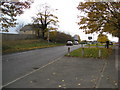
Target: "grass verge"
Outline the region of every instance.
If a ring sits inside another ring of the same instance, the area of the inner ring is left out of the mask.
[[[85,46],[97,46],[95,47],[99,46],[97,47],[101,46],[105,47],[105,45],[103,44],[97,44],[99,45],[93,44],[88,44]],[[109,47],[113,47],[113,45],[109,45]]]
[[[100,48],[92,47],[94,48],[90,47],[92,48],[84,48],[84,55],[82,55],[82,48],[80,48],[71,52],[70,51],[70,55],[66,55],[64,56],[78,57],[90,58],[100,58],[105,59],[112,53],[112,49],[110,48],[108,49],[104,48]],[[101,51],[101,56],[99,57],[99,48]]]
[[[33,40],[24,40],[10,41],[2,42],[2,53],[5,54],[11,53],[24,51],[36,49],[45,48],[49,47],[60,46],[64,45],[65,44],[55,43],[48,43],[47,41],[40,39],[37,39]]]

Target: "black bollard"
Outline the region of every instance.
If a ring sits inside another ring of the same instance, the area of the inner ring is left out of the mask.
[[[106,41],[106,47],[108,50],[109,46],[109,41]]]

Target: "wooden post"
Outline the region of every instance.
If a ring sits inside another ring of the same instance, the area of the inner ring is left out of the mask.
[[[70,47],[68,47],[68,56],[70,56]]]
[[[83,48],[83,44],[81,44],[82,49]]]
[[[96,47],[98,48],[98,43],[96,43]]]
[[[82,56],[84,56],[84,48],[82,48]]]
[[[88,44],[89,46],[90,49],[90,44]]]
[[[99,49],[99,57],[101,57],[101,49]]]

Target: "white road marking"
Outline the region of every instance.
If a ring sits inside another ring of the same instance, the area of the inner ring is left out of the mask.
[[[107,63],[106,61],[102,69],[100,76],[100,78],[99,78],[97,83],[96,84],[95,88],[99,88],[101,80],[104,76],[103,75],[104,72],[107,65]]]
[[[32,71],[16,79],[6,84],[1,86],[0,88],[6,87],[7,86],[21,79],[25,78],[25,77],[30,75],[40,70],[53,63],[61,59],[63,56],[60,57],[49,63],[43,66],[38,69]]]

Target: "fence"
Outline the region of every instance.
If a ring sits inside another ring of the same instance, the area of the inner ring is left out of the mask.
[[[31,39],[35,39],[37,37],[35,35],[31,34],[2,34],[2,41],[8,41],[21,40]]]

